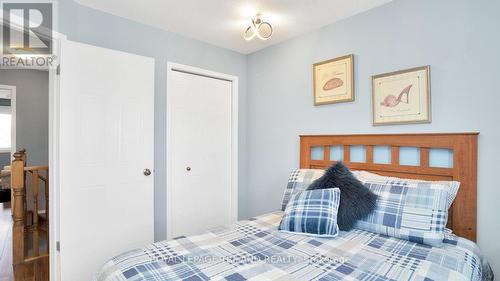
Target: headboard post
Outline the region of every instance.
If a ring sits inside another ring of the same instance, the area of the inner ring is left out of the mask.
[[[384,134],[362,135],[300,135],[300,167],[308,169],[325,169],[335,161],[330,161],[330,146],[339,146],[344,148],[343,160],[350,169],[357,170],[364,170],[383,175],[396,177],[429,180],[449,180],[459,181],[461,185],[455,201],[449,211],[448,225],[457,235],[476,241],[477,216],[477,147],[478,133],[429,133],[425,134]],[[453,167],[432,167],[430,161],[430,150],[435,149],[447,149],[453,151]],[[420,149],[420,162],[417,166],[401,165],[399,160],[401,147],[415,147]],[[387,164],[374,163],[374,150],[376,146],[390,146],[391,158],[391,163]],[[350,152],[351,146],[365,146],[365,162],[351,162]],[[311,159],[311,151],[312,147],[323,147],[324,154],[322,159]]]
[[[453,228],[456,233],[460,233],[471,240],[476,241],[477,235],[476,229],[477,207],[477,135],[464,135],[455,143],[454,156],[454,180],[462,182],[461,183],[460,189],[452,207],[452,217],[451,217]]]
[[[311,158],[310,156],[311,150],[310,152],[311,145],[309,142],[309,138],[307,138],[301,137],[300,140],[301,144],[300,147],[300,167],[309,167]]]

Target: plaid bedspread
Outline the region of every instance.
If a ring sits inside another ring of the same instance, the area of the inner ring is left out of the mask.
[[[275,212],[248,220],[239,222],[229,228],[220,228],[203,234],[186,237],[179,237],[173,240],[158,242],[142,248],[129,251],[113,258],[105,264],[95,277],[95,281],[146,280],[327,280],[485,280],[493,279],[488,265],[481,257],[476,243],[448,234],[443,247],[438,248],[389,237],[360,230],[341,232],[337,238],[322,238],[278,232],[277,228],[282,216],[282,212]]]

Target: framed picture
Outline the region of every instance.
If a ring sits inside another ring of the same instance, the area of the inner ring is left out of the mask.
[[[318,105],[354,101],[354,85],[353,54],[329,60],[313,64],[313,79],[314,105]]]
[[[373,122],[374,125],[411,124],[420,123],[431,123],[430,82],[430,66],[419,67],[395,72],[377,75],[372,77],[372,88]]]

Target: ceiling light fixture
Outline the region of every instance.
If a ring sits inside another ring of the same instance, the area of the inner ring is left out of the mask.
[[[244,39],[248,41],[249,41],[256,37],[262,40],[266,40],[270,39],[273,33],[273,28],[270,23],[266,22],[263,21],[260,14],[258,14],[253,18],[251,20],[251,26],[247,27],[244,33]]]

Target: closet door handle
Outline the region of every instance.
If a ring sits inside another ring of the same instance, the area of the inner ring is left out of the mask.
[[[151,170],[146,168],[146,169],[143,170],[143,174],[146,176],[150,176],[151,174]]]
[[[187,171],[191,171],[191,167],[187,166],[186,169]]]

